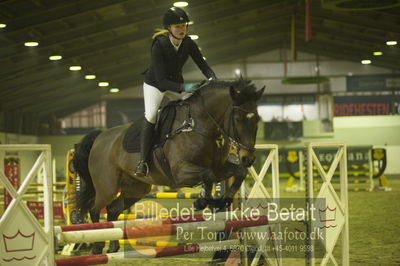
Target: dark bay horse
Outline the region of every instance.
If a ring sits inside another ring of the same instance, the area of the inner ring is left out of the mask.
[[[139,159],[139,153],[128,153],[123,148],[122,143],[125,133],[131,124],[119,126],[102,131],[94,131],[85,136],[76,149],[73,162],[82,182],[81,192],[77,196],[77,205],[82,215],[89,211],[92,222],[98,222],[101,208],[107,207],[108,221],[116,220],[119,214],[149,193],[152,185],[169,186],[173,188],[188,187],[204,184],[205,190],[205,196],[197,200],[194,205],[198,209],[203,209],[208,206],[229,204],[246,176],[248,167],[254,163],[255,157],[255,152],[254,148],[259,117],[256,103],[263,93],[265,87],[257,91],[254,85],[242,79],[233,82],[219,81],[208,83],[198,89],[192,96],[185,100],[188,104],[177,107],[176,116],[171,129],[179,129],[190,113],[192,130],[179,133],[168,139],[161,148],[169,165],[171,175],[166,175],[163,167],[153,151],[150,162],[150,171],[148,176],[140,178],[134,176],[134,169]],[[212,201],[211,192],[213,184],[234,176],[234,181],[220,202]],[[101,253],[105,243],[98,242],[93,245],[92,253]],[[111,241],[108,252],[116,252],[119,247],[118,241]],[[120,195],[116,198],[118,191]]]

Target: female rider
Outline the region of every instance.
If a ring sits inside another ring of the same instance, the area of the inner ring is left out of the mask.
[[[146,72],[143,87],[145,111],[145,117],[141,133],[141,158],[136,168],[135,175],[139,177],[143,177],[148,175],[149,169],[147,161],[150,153],[153,140],[154,130],[157,115],[157,111],[164,96],[174,100],[185,97],[189,93],[197,90],[197,85],[192,83],[184,83],[182,75],[182,69],[189,55],[209,81],[217,78],[204,59],[196,44],[187,34],[187,30],[189,19],[184,9],[173,7],[168,9],[164,15],[163,20],[164,30],[154,34],[151,50],[151,59],[150,66]]]

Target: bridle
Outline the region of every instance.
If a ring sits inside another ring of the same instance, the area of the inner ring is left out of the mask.
[[[230,116],[230,125],[228,131],[231,130],[233,131],[233,138],[229,137],[229,134],[228,136],[230,143],[234,144],[234,146],[249,152],[254,152],[255,150],[255,148],[246,146],[240,142],[240,138],[238,133],[234,118],[234,113],[236,110],[239,111],[243,112],[247,114],[254,114],[254,112],[253,111],[249,111],[239,106],[232,105],[232,110]]]
[[[223,137],[228,143],[230,147],[230,150],[235,150],[235,157],[233,163],[240,164],[239,159],[239,154],[240,150],[244,150],[251,153],[255,152],[255,148],[247,146],[241,143],[238,134],[237,130],[235,126],[234,115],[235,110],[250,114],[254,113],[253,111],[249,111],[234,104],[231,108],[230,115],[229,119],[228,132],[233,132],[233,137],[230,136],[219,124],[209,111],[205,108],[204,99],[202,95],[200,94],[201,99],[203,108],[210,119],[216,127]]]

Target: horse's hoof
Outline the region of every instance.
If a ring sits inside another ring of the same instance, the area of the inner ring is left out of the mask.
[[[118,251],[120,247],[118,240],[117,243],[116,243],[112,241],[111,242],[107,251],[107,253],[114,253]]]
[[[91,254],[95,255],[100,254],[102,254],[103,248],[101,247],[93,247],[91,250]]]
[[[193,204],[193,208],[194,206],[195,210],[202,210],[206,208],[209,202],[209,200],[205,198],[201,198],[197,199]]]
[[[98,254],[102,254],[103,249],[105,245],[105,243],[103,242],[95,242],[92,246],[91,250],[91,254],[95,255]]]
[[[225,198],[223,199],[212,200],[214,201],[210,202],[209,207],[215,211],[216,212],[220,212],[229,210],[229,208],[233,200],[234,199],[228,198]]]

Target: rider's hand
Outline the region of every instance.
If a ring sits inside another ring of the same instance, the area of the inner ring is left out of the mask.
[[[199,85],[196,83],[184,83],[183,86],[183,88],[185,92],[189,92],[191,93],[195,91],[199,88]]]

